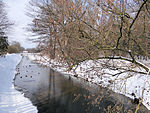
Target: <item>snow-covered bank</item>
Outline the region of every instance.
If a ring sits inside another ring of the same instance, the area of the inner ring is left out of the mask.
[[[36,107],[34,107],[30,101],[26,98],[24,96],[22,93],[16,90],[15,89],[13,84],[12,84],[14,76],[15,76],[16,72],[16,67],[17,65],[20,61],[22,57],[20,54],[8,54],[4,57],[0,57],[0,113],[36,113],[37,111]]]
[[[142,100],[143,105],[145,105],[150,111],[150,75],[145,75],[129,72],[122,73],[121,75],[111,76],[121,72],[118,70],[111,70],[106,67],[105,69],[103,65],[106,61],[110,66],[112,63],[117,66],[128,67],[132,67],[136,70],[138,71],[139,70],[141,71],[142,69],[138,67],[134,67],[131,63],[119,60],[120,61],[116,60],[98,60],[94,61],[92,60],[86,61],[77,66],[75,70],[67,71],[67,68],[65,64],[63,63],[58,62],[55,60],[53,60],[49,61],[48,58],[39,56],[39,55],[28,54],[24,54],[27,56],[32,60],[37,60],[38,62],[49,66],[55,70],[60,72],[73,75],[77,75],[77,76],[82,78],[88,81],[95,83],[104,87],[108,87],[114,91],[122,94],[127,96],[131,98],[135,98],[130,94],[134,93],[135,94],[137,98],[141,98]],[[150,63],[149,59],[146,63],[147,63],[148,66]]]

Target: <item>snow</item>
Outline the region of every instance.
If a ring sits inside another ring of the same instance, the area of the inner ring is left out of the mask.
[[[67,70],[67,66],[65,63],[55,60],[49,60],[48,57],[35,54],[23,54],[26,56],[30,59],[32,60],[36,60],[39,63],[49,66],[55,70],[60,72],[63,73],[73,75],[71,76],[78,75],[76,76],[84,79],[87,81],[92,82],[96,84],[100,85],[104,87],[107,87],[115,92],[120,93],[124,95],[133,99],[134,97],[130,94],[134,93],[136,96],[136,98],[138,98],[142,99],[142,103],[150,110],[150,77],[149,73],[146,75],[139,74],[130,72],[126,72],[121,74],[122,75],[117,75],[117,73],[119,73],[123,71],[115,70],[111,70],[106,67],[103,65],[106,61],[110,66],[112,64],[118,67],[120,66],[126,68],[130,67],[131,68],[137,71],[145,71],[145,70],[139,67],[136,67],[129,62],[127,62],[119,60],[91,60],[85,61],[81,63],[76,67],[69,71]],[[150,63],[150,60],[146,61],[142,61],[141,59],[140,63],[142,63],[148,67]],[[114,75],[115,75],[116,73],[116,76],[111,76]]]
[[[0,57],[0,113],[30,113],[37,112],[37,110],[35,106],[33,106],[31,102],[26,98],[24,96],[21,92],[17,91],[12,83],[13,81],[13,79],[16,73],[16,67],[20,61],[22,57],[20,54],[8,54],[4,57]]]

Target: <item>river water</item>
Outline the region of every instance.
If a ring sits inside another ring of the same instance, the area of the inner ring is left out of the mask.
[[[42,66],[31,61],[26,57],[24,57],[20,63],[17,68],[18,70],[18,74],[16,74],[14,83],[17,90],[24,93],[26,98],[30,99],[34,106],[36,106],[39,113],[118,113],[130,113],[135,112],[136,107],[137,105],[132,103],[132,100],[122,95],[113,92],[107,89],[85,81],[79,78],[74,77],[57,72],[47,67]],[[137,112],[140,113],[148,113],[147,109],[143,106],[141,106],[139,111]]]
[[[74,77],[57,72],[47,67],[43,66],[42,66],[31,61],[26,57],[23,57],[22,61],[21,61],[17,67],[18,72],[15,77],[14,82],[15,88],[19,91],[24,94],[24,98],[25,97],[31,101],[33,105],[28,105],[31,107],[35,106],[38,110],[31,113],[37,113],[35,112],[42,113],[134,113],[136,108],[136,105],[132,103],[132,100],[122,95],[113,92],[107,89],[85,81],[79,78]],[[139,109],[138,113],[146,113],[150,112],[143,106],[140,106],[140,111]],[[18,97],[20,100],[24,101],[24,100]],[[21,113],[23,112],[19,112],[17,113]]]

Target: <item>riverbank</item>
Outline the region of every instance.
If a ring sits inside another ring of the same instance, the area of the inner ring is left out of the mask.
[[[37,111],[36,107],[32,105],[32,104],[28,99],[23,96],[25,95],[16,90],[13,84],[13,80],[15,76],[16,72],[16,67],[21,60],[22,58],[23,57],[19,54],[8,54],[4,57],[0,57],[0,113],[37,113]]]
[[[70,75],[79,77],[84,79],[87,81],[100,85],[104,87],[107,87],[115,92],[122,94],[133,99],[134,99],[134,95],[133,97],[132,94],[135,94],[136,98],[138,98],[142,99],[142,103],[150,110],[150,82],[149,84],[150,79],[150,75],[147,75],[135,74],[131,72],[129,73],[126,72],[121,74],[121,76],[117,75],[118,76],[111,76],[121,72],[118,70],[112,70],[105,68],[104,69],[102,65],[100,65],[106,62],[109,64],[113,63],[112,62],[116,65],[124,66],[125,67],[132,66],[129,62],[119,61],[115,60],[117,61],[98,60],[92,61],[93,60],[83,62],[72,70],[71,71],[67,71],[67,67],[63,62],[61,63],[55,60],[50,60],[46,57],[41,56],[33,54],[23,54],[29,57],[29,59],[34,60],[35,60],[39,63],[49,66],[55,70],[61,72],[61,73],[70,74]],[[150,63],[150,61],[147,61],[148,66]],[[141,70],[141,68],[137,68],[136,70]]]

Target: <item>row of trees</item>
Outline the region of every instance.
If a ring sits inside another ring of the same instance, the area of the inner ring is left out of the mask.
[[[10,53],[20,53],[24,51],[26,49],[24,48],[19,44],[21,43],[14,41],[16,42],[12,42],[8,47],[7,52]]]
[[[5,10],[5,5],[2,0],[0,0],[0,55],[5,54],[6,50],[7,52],[8,46],[8,38],[6,34],[7,30],[9,29],[12,24],[12,22],[11,24],[9,20],[8,19],[7,14]]]
[[[32,24],[30,24],[28,30],[33,32],[38,37],[34,41],[38,42],[41,49],[48,55],[52,58],[56,58],[58,56],[67,63],[70,68],[86,60],[95,59],[119,59],[128,61],[133,63],[143,68],[148,72],[149,68],[136,61],[135,56],[146,56],[150,59],[150,31],[149,33],[150,25],[150,0],[31,0],[30,5],[30,11],[29,16],[33,18]],[[124,58],[128,56],[130,58]]]
[[[13,23],[10,22],[8,18],[7,13],[5,9],[5,5],[3,1],[1,0],[0,1],[0,56],[7,53],[7,52],[10,53],[19,53],[24,51],[25,49],[22,47],[21,47],[20,43],[15,41],[13,42],[9,45],[8,42],[8,38],[6,34],[8,33],[8,31],[13,24]],[[36,52],[36,49],[28,49],[32,52]]]

